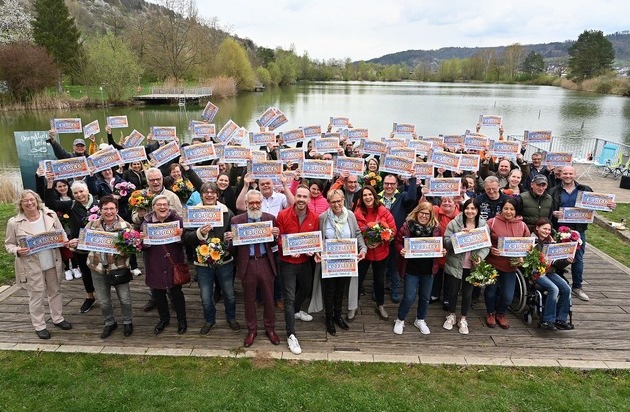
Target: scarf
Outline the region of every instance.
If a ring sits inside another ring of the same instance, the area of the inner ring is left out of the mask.
[[[328,214],[327,218],[332,224],[335,230],[337,240],[341,238],[341,234],[343,227],[347,224],[348,216],[348,210],[344,207],[340,216],[336,216],[330,208],[324,213]]]
[[[424,226],[420,225],[417,221],[412,220],[408,220],[407,225],[409,229],[411,237],[432,237],[434,232],[435,226]]]

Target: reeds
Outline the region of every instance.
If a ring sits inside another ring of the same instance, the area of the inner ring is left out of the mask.
[[[19,179],[16,180],[14,174],[0,174],[0,203],[13,203],[18,198],[19,190],[16,184],[21,180]]]
[[[90,100],[87,96],[82,98],[76,99],[64,93],[55,93],[43,92],[36,95],[28,101],[23,102],[19,101],[6,100],[0,103],[0,111],[34,110],[50,109],[61,110],[91,106],[96,104],[96,102]]]
[[[221,76],[211,78],[209,79],[205,79],[201,81],[203,87],[211,87],[213,97],[218,97],[223,98],[236,96],[238,91],[237,86],[237,80],[233,77]]]

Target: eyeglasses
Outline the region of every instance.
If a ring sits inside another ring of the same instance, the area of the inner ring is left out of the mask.
[[[333,204],[339,204],[343,203],[343,200],[333,200],[335,201],[330,201],[331,206]]]
[[[388,186],[395,186],[396,184],[397,183],[384,182],[383,185]]]
[[[259,201],[250,201],[249,203],[248,201],[248,205],[257,206],[255,205],[260,205],[263,203]]]
[[[149,182],[154,182],[161,181],[162,179],[161,177],[159,178],[148,179]]]
[[[420,216],[427,217],[428,217],[432,214],[425,212],[418,212],[418,215]]]

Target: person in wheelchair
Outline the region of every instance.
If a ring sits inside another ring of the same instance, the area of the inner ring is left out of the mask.
[[[567,267],[573,262],[573,258],[553,261],[551,266],[546,275],[538,278],[535,282],[536,286],[540,289],[547,292],[546,298],[539,327],[548,330],[569,330],[574,329],[573,324],[567,321],[569,315],[570,307],[571,289],[568,282],[562,275]],[[551,222],[545,218],[541,218],[536,223],[532,236],[536,238],[536,248],[542,251],[544,244],[554,243],[553,237],[551,236],[552,230]]]

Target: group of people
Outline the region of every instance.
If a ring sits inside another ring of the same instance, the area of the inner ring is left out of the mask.
[[[442,326],[449,331],[456,326],[461,334],[469,334],[467,316],[478,291],[466,278],[482,260],[490,264],[500,273],[497,282],[484,288],[487,327],[509,328],[507,311],[514,294],[517,267],[496,248],[499,237],[535,236],[537,248],[552,241],[551,230],[558,227],[559,208],[575,206],[577,191],[592,191],[577,182],[574,167],[550,168],[541,165],[542,153],[534,153],[530,164],[521,155],[514,161],[483,156],[479,172],[460,174],[436,168],[435,176],[462,177],[459,196],[432,198],[418,179],[379,172],[378,157],[367,156],[365,176],[379,176],[376,180],[343,172],[331,181],[301,178],[299,167],[277,181],[266,179],[253,180],[244,167],[218,162],[220,173],[215,181],[202,181],[192,168],[177,159],[156,169],[135,161],[122,172],[114,167],[72,182],[56,181],[51,172],[39,171],[39,191],[23,190],[18,200],[18,214],[8,222],[5,248],[16,257],[16,281],[28,291],[31,321],[40,339],[51,338],[45,323],[43,300],[47,296],[54,326],[67,330],[73,326],[63,318],[60,285],[64,272],[68,280],[81,277],[87,295],[79,311],[88,312],[98,299],[104,321],[103,340],[117,329],[107,274],[115,269],[129,269],[140,275],[135,255],[83,251],[77,249],[81,228],[117,232],[132,227],[140,230],[151,224],[179,221],[179,228],[183,228],[183,205],[219,205],[223,213],[223,225],[183,229],[179,241],[157,246],[143,245],[144,279],[151,292],[144,310],[158,309],[159,320],[153,331],[158,335],[170,325],[169,299],[175,309],[179,335],[187,332],[186,300],[181,286],[173,283],[174,266],[186,262],[194,267],[204,313],[200,333],[206,336],[215,325],[217,296],[222,296],[226,322],[234,332],[242,329],[236,318],[235,278],[242,284],[246,328],[245,347],[253,345],[258,333],[257,306],[262,304],[265,335],[275,346],[281,342],[275,329],[276,309],[284,312],[287,344],[293,354],[301,353],[295,321],[312,322],[312,313],[324,309],[326,333],[335,336],[338,328],[348,330],[356,317],[368,270],[372,268],[374,312],[383,322],[391,319],[384,305],[388,291],[392,302],[399,304],[392,332],[402,335],[408,314],[418,296],[417,310],[412,324],[423,334],[431,333],[426,318],[430,302],[441,299],[448,314]],[[589,299],[581,287],[587,224],[573,224],[583,242],[574,259],[554,263],[552,271],[535,282],[549,292],[540,326],[549,330],[574,328],[567,320],[571,290],[581,300]],[[284,254],[282,235],[320,231],[323,239],[357,239],[358,275],[354,277],[323,277],[320,253]],[[233,245],[235,225],[271,220],[273,240],[257,244]],[[24,237],[65,227],[68,249],[50,249],[31,254],[21,241]],[[490,231],[492,246],[465,253],[454,253],[452,235],[486,226]],[[433,258],[406,258],[405,238],[443,237],[444,256]],[[124,337],[133,334],[132,306],[129,283],[113,285],[120,303]],[[206,263],[196,257],[195,248],[217,238],[227,246],[218,262]],[[115,185],[126,181],[153,198],[146,209],[130,206],[128,193],[121,193]],[[87,155],[85,141],[76,138],[72,153],[66,152],[50,134],[50,141],[58,158]],[[375,241],[366,234],[376,222],[389,229],[390,236]],[[271,159],[277,159],[281,143],[263,148]],[[340,147],[339,156],[357,156],[353,147]],[[561,276],[571,264],[571,285]],[[160,143],[148,141],[147,152]],[[456,303],[462,299],[458,317]],[[108,141],[115,144],[108,128]],[[181,190],[183,184],[193,189]]]

